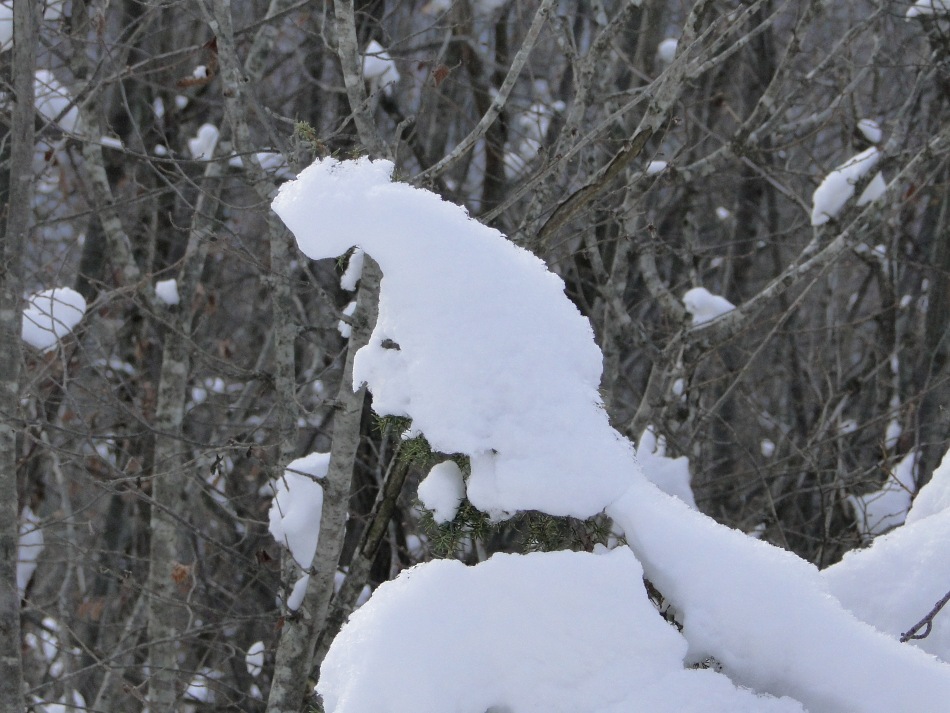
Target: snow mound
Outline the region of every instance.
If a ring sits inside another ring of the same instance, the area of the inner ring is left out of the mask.
[[[364,607],[354,613],[333,644],[323,664],[318,688],[328,713],[482,713],[493,711],[564,713],[628,713],[635,710],[662,713],[803,713],[799,703],[754,695],[710,670],[684,670],[685,640],[658,616],[643,589],[641,568],[629,550],[619,549],[602,556],[568,551],[525,555],[500,554],[472,568],[451,560],[434,561],[403,572],[396,580],[382,584]]]

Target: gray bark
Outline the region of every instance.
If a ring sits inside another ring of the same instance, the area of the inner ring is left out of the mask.
[[[20,407],[21,327],[22,261],[32,216],[34,124],[34,98],[33,77],[36,53],[35,7],[34,3],[18,2],[14,9],[13,80],[16,100],[13,105],[11,127],[5,143],[10,144],[9,173],[5,176],[7,187],[6,224],[0,247],[0,710],[16,713],[24,709],[20,629],[20,601],[16,579],[18,543],[17,440],[21,427],[19,415]]]

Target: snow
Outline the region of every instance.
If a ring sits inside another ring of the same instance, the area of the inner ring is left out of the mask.
[[[12,48],[13,44],[13,17],[12,0],[8,0],[4,2],[0,2],[0,53],[4,52]]]
[[[853,512],[859,531],[866,537],[873,537],[902,524],[910,508],[913,495],[916,489],[915,480],[916,451],[912,451],[901,460],[888,475],[883,487],[879,490],[863,495],[849,495],[848,500]]]
[[[68,89],[48,70],[40,69],[35,72],[34,88],[35,96],[34,101],[37,112],[47,121],[58,125],[62,131],[69,133],[77,133],[79,122],[79,112],[77,107],[72,104],[74,100]]]
[[[339,332],[344,339],[348,339],[351,334],[351,325],[342,319],[337,322],[337,328]],[[345,308],[342,311],[342,315],[348,317],[352,317],[355,312],[358,303],[354,300],[347,304]]]
[[[770,458],[772,457],[775,451],[775,444],[772,440],[768,439],[763,439],[760,443],[760,452],[763,457]]]
[[[624,490],[632,465],[632,446],[611,429],[599,393],[602,359],[590,326],[564,294],[564,284],[537,257],[507,241],[499,232],[470,219],[464,209],[443,201],[433,193],[390,181],[392,163],[365,159],[342,163],[332,159],[318,161],[280,189],[273,208],[295,235],[302,251],[313,259],[336,257],[357,244],[378,262],[383,273],[378,321],[368,344],[355,355],[354,380],[368,383],[377,413],[412,416],[414,429],[425,434],[435,451],[470,455],[471,469],[466,492],[473,505],[497,518],[527,508],[584,518],[594,515]],[[399,349],[382,347],[390,339]]]
[[[725,298],[711,293],[704,287],[696,287],[687,291],[683,296],[683,302],[687,312],[692,316],[692,322],[693,326],[701,325],[733,310],[735,306]]]
[[[733,681],[756,690],[790,696],[802,702],[810,713],[891,713],[902,711],[941,713],[950,694],[950,669],[911,647],[900,645],[856,619],[833,598],[817,569],[794,555],[719,524],[660,491],[644,480],[637,480],[623,498],[608,507],[607,512],[623,530],[627,541],[643,565],[646,575],[680,614],[692,661],[713,655]]]
[[[654,175],[659,173],[663,171],[668,167],[667,161],[657,160],[649,162],[646,168],[646,173],[649,175]]]
[[[692,508],[697,509],[691,485],[691,477],[688,458],[684,456],[672,458],[666,456],[666,445],[665,438],[656,436],[653,425],[646,428],[639,440],[636,453],[639,464],[647,478],[664,492],[680,499]]]
[[[855,156],[829,173],[814,192],[811,225],[816,226],[824,224],[838,215],[854,194],[856,184],[879,162],[880,154],[877,148],[872,147]],[[884,187],[883,177],[878,174],[859,198],[858,205],[862,205],[877,199],[883,193]]]
[[[257,641],[248,648],[245,658],[246,667],[249,674],[253,677],[257,677],[262,673],[263,669],[265,646],[262,641]]]
[[[931,16],[939,14],[947,14],[950,10],[950,4],[945,0],[918,0],[905,12],[905,17],[909,18],[918,17]]]
[[[675,629],[658,616],[642,585],[642,569],[629,551],[621,548],[602,555],[564,551],[523,555],[499,554],[472,568],[455,561],[439,560],[412,568],[379,587],[368,604],[353,614],[334,642],[322,666],[319,687],[327,713],[381,713],[521,711],[624,713],[641,710],[662,713],[801,713],[801,706],[791,701],[759,697],[711,671],[684,669],[685,642]]]
[[[254,153],[257,161],[263,171],[271,174],[280,179],[291,179],[296,176],[291,170],[285,158],[281,153],[268,151]],[[244,168],[244,163],[242,157],[237,155],[231,157],[228,161],[229,166],[237,168]]]
[[[831,592],[857,616],[894,638],[898,638],[925,616],[950,588],[950,559],[947,555],[946,543],[950,541],[950,452],[934,472],[930,481],[920,489],[906,518],[905,524],[875,539],[870,547],[846,554],[842,561],[822,572]],[[926,638],[910,640],[914,645],[950,664],[950,612],[944,608],[933,620],[932,630]]]
[[[400,75],[393,60],[388,53],[376,40],[372,40],[368,45],[364,54],[362,62],[363,76],[376,88],[382,87],[387,94],[391,93],[393,84],[399,81]]]
[[[276,540],[287,548],[298,565],[305,570],[309,569],[317,549],[323,504],[323,488],[317,481],[326,476],[330,457],[328,453],[316,452],[291,462],[287,467],[282,477],[273,483],[275,493],[269,512],[269,531]],[[310,575],[305,574],[295,584],[287,603],[290,610],[296,610],[302,602]]]
[[[724,207],[720,206],[715,209],[715,213],[717,217],[720,221],[724,221],[728,220],[731,216],[731,212]]]
[[[357,248],[351,254],[345,271],[341,278],[340,282],[341,288],[347,291],[355,291],[362,272],[365,255],[361,249]]]
[[[16,574],[18,592],[21,599],[24,595],[27,587],[37,567],[37,561],[45,547],[45,540],[40,521],[30,507],[26,505],[21,512],[19,531]]]
[[[658,44],[657,55],[658,59],[662,62],[668,64],[674,60],[678,44],[678,39],[674,38],[666,38]]]
[[[31,346],[44,352],[54,349],[62,338],[69,334],[81,320],[86,310],[86,302],[80,294],[70,288],[61,287],[42,291],[27,298],[27,306],[23,312],[22,328],[21,335],[23,340]]]
[[[208,78],[208,68],[204,65],[199,65],[194,68],[192,74],[193,78],[198,79],[204,79]]]
[[[883,134],[881,129],[877,122],[867,118],[863,118],[857,122],[857,130],[870,142],[876,144],[881,141]]]
[[[450,522],[454,519],[465,494],[463,475],[457,464],[450,460],[435,465],[428,474],[418,486],[418,497],[424,507],[432,512],[435,522],[439,524]]]
[[[180,298],[177,286],[177,282],[175,279],[159,280],[155,284],[155,289],[156,297],[162,302],[171,306],[179,304]]]
[[[219,130],[212,124],[206,123],[199,127],[197,131],[196,136],[188,139],[187,143],[189,151],[192,157],[197,160],[209,160],[213,157],[214,150],[219,138]]]
[[[398,711],[659,711],[802,711],[794,701],[761,698],[732,684],[798,700],[812,713],[943,713],[950,698],[950,668],[914,647],[902,645],[851,615],[830,593],[827,578],[797,556],[715,522],[646,480],[628,443],[611,428],[597,394],[602,361],[589,326],[563,293],[563,283],[537,259],[427,191],[389,182],[393,164],[365,159],[344,163],[321,160],[281,188],[273,206],[311,259],[335,257],[357,244],[382,266],[380,316],[369,345],[356,354],[355,379],[369,384],[378,412],[412,417],[414,431],[426,434],[435,451],[468,454],[472,468],[466,490],[471,503],[497,518],[524,508],[584,517],[603,511],[621,528],[628,547],[603,555],[564,552],[527,556],[501,555],[473,568],[443,560],[420,566],[381,586],[335,640],[324,664],[320,686],[329,712]],[[663,621],[645,596],[640,565],[682,622],[682,635]],[[721,663],[723,672],[682,670],[684,664],[711,657]],[[946,476],[936,484],[938,502],[946,495]],[[715,302],[707,292],[699,307]],[[920,523],[943,519],[932,514]],[[383,348],[388,339],[400,348]]]

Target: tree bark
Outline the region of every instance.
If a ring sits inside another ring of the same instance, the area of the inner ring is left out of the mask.
[[[36,53],[35,7],[34,3],[18,2],[14,9],[13,81],[15,94],[10,130],[3,144],[10,146],[9,172],[5,177],[7,185],[6,229],[0,242],[0,710],[16,713],[24,710],[20,625],[20,600],[17,584],[18,531],[17,454],[17,439],[21,424],[18,415],[20,409],[21,323],[22,268],[24,249],[32,215],[34,128],[34,92],[33,81]]]

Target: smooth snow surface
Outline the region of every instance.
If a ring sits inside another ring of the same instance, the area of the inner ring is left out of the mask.
[[[811,222],[812,226],[819,226],[836,217],[855,193],[855,186],[867,173],[873,169],[880,159],[880,153],[877,148],[871,147],[850,159],[829,173],[814,192]],[[883,192],[883,177],[877,175],[859,199],[858,204],[862,205],[878,198]]]
[[[686,310],[692,317],[692,324],[696,326],[710,321],[736,308],[734,304],[721,296],[710,293],[706,288],[696,287],[687,291],[683,296],[683,302]]]
[[[180,300],[176,279],[168,279],[155,282],[155,289],[156,297],[162,302],[171,306],[179,304]]]
[[[648,163],[646,170],[647,175],[654,175],[659,173],[663,171],[667,168],[668,164],[666,161],[659,160],[655,160]]]
[[[472,568],[456,561],[439,560],[416,566],[379,588],[366,606],[354,613],[335,641],[322,666],[319,689],[328,713],[480,713],[494,711],[561,713],[787,713],[804,711],[793,701],[759,697],[709,670],[684,670],[686,643],[674,628],[662,620],[646,596],[640,566],[629,550],[619,549],[603,555],[564,551],[526,555],[499,554]]]
[[[635,468],[630,444],[611,429],[598,392],[602,365],[590,325],[564,295],[564,284],[537,257],[507,241],[500,233],[469,218],[464,209],[441,200],[433,193],[390,181],[392,163],[365,159],[342,163],[332,159],[318,161],[280,189],[273,208],[294,233],[302,251],[313,259],[336,257],[357,244],[378,262],[383,272],[378,322],[368,344],[355,357],[354,380],[368,383],[377,413],[411,416],[414,429],[425,434],[435,451],[468,454],[472,460],[467,494],[474,506],[499,518],[520,509],[536,509],[555,514],[589,518],[622,493]],[[382,347],[390,339],[399,349]]]
[[[21,336],[23,340],[38,350],[49,351],[56,347],[60,339],[69,334],[81,320],[86,310],[86,302],[80,294],[70,288],[63,287],[42,291],[29,297],[27,306],[23,312]]]
[[[697,509],[692,489],[688,458],[684,456],[673,458],[666,456],[666,445],[665,438],[656,436],[654,427],[651,425],[644,431],[639,440],[636,453],[637,459],[647,478],[664,492],[680,499],[692,508]]]
[[[432,512],[435,522],[439,524],[450,522],[454,519],[465,494],[463,475],[457,464],[450,460],[438,464],[433,467],[418,487],[418,497],[424,507]]]

